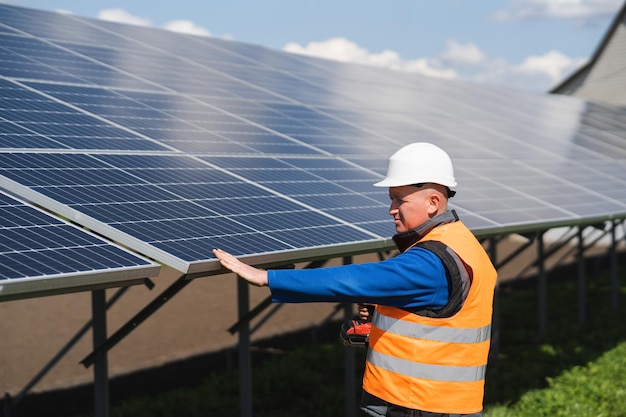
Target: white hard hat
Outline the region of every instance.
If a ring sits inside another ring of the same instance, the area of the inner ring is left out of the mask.
[[[389,159],[386,177],[381,181],[374,184],[374,186],[383,187],[391,187],[417,184],[422,183],[434,183],[449,187],[454,187],[457,185],[454,175],[452,161],[446,152],[434,144],[422,142],[408,144],[395,152]]]

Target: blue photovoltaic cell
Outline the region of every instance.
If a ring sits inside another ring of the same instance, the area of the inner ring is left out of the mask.
[[[111,44],[112,41],[119,42],[120,38],[118,36],[97,29],[79,19],[75,19],[68,15],[59,13],[51,13],[34,9],[26,9],[2,5],[2,23],[19,31],[28,33],[34,36],[46,39],[75,41],[79,40],[91,44]]]
[[[37,39],[14,36],[0,36],[0,44],[7,58],[0,66],[3,75],[12,75],[18,78],[44,79],[56,81],[74,82],[101,85],[108,85],[113,82],[117,88],[128,87],[145,88],[149,85],[140,79],[120,72],[110,67],[47,43]]]
[[[249,214],[270,213],[283,213],[286,215],[291,212],[303,210],[303,206],[279,196],[267,195],[265,196],[235,196],[231,198],[212,197],[200,199],[192,199],[196,204],[216,212],[233,216]]]
[[[246,82],[242,82],[233,77],[211,69],[211,68],[176,54],[164,54],[140,44],[124,43],[115,52],[92,46],[88,51],[74,44],[63,44],[64,47],[92,56],[103,62],[116,67],[125,73],[133,74],[152,83],[180,93],[210,97],[216,96],[221,97],[261,99],[279,99],[279,97],[266,90],[259,89]],[[180,44],[170,46],[177,49]],[[151,66],[146,66],[145,62],[151,62]],[[161,36],[160,31],[152,32]]]
[[[626,217],[626,110],[568,97],[525,93],[377,68],[322,60],[235,42],[40,11],[0,4],[0,98],[0,173],[8,178],[2,186],[126,246],[185,272],[208,272],[217,268],[210,249],[220,247],[258,262],[278,262],[389,248],[394,230],[387,189],[372,187],[386,172],[388,157],[401,146],[416,141],[434,142],[451,154],[459,187],[451,204],[475,233],[487,236]]]
[[[387,212],[387,191],[379,189],[379,193],[375,193],[375,188],[371,186],[375,179],[371,172],[342,161],[321,159],[227,158],[208,158],[206,159],[226,168],[231,172],[270,189],[278,191],[282,195],[288,196],[310,208],[330,214],[334,218],[358,226],[380,236],[386,236],[393,232],[393,223],[382,215]],[[275,222],[260,220],[257,224],[275,224]],[[371,192],[370,196],[357,192],[361,189]],[[379,223],[383,223],[385,233],[381,235]],[[309,226],[314,223],[314,219],[306,219]],[[331,210],[339,207],[344,210]]]
[[[126,234],[190,262],[198,259],[189,257],[191,253],[202,254],[201,260],[211,258],[215,237],[222,245],[232,245],[246,250],[242,254],[258,252],[258,238],[271,243],[269,247],[284,251],[315,246],[320,232],[314,229],[330,230],[334,227],[341,226],[338,230],[346,229],[342,219],[312,210],[295,199],[291,201],[281,198],[269,187],[264,187],[262,182],[242,182],[234,176],[234,170],[214,169],[202,161],[184,156],[150,155],[79,155],[32,153],[17,154],[0,154],[4,174],[9,178],[81,212]],[[336,244],[352,242],[355,236],[359,236],[358,241],[372,240],[373,234],[361,230],[348,233],[334,233],[324,240]],[[338,188],[332,182],[318,181],[315,188],[325,193]],[[273,198],[277,211],[259,210],[258,203]],[[238,206],[231,213],[228,204]],[[308,179],[312,175],[299,171]],[[281,162],[289,170],[295,170]],[[276,202],[279,197],[284,203]]]
[[[25,295],[31,296],[33,283],[38,284],[36,293],[42,296],[60,289],[66,291],[74,288],[87,289],[91,287],[108,287],[124,285],[130,281],[155,275],[159,268],[150,262],[51,216],[0,191],[0,300],[20,298]]]
[[[11,124],[11,130],[22,129],[14,133],[3,131],[0,135],[9,148],[33,148],[32,141],[30,146],[21,146],[21,134],[39,140],[42,148],[101,150],[109,149],[135,151],[140,150],[149,151],[168,150],[164,146],[153,141],[147,140],[133,133],[57,102],[46,97],[0,79],[0,91],[3,96],[0,102],[0,118],[7,126]],[[14,139],[13,144],[8,139]]]

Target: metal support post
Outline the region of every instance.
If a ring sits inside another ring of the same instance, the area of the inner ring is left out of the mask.
[[[353,348],[344,348],[344,372],[345,394],[345,417],[354,417],[356,412],[354,402],[354,397],[356,390],[355,371],[355,353]],[[352,303],[344,303],[344,318],[347,322],[353,318],[353,307]],[[352,263],[352,257],[343,257],[343,264],[347,265]]]
[[[611,223],[611,237],[610,260],[611,265],[610,269],[611,290],[611,306],[613,311],[617,312],[619,308],[619,292],[618,273],[617,250],[617,242],[616,235],[617,221],[613,220]]]
[[[96,355],[94,365],[94,417],[109,417],[109,412],[108,368],[108,356],[107,351],[101,351]],[[106,321],[106,297],[105,290],[98,290],[92,291],[93,338],[93,343],[94,349],[101,345],[105,341],[107,336]]]
[[[577,259],[578,267],[578,293],[579,321],[579,325],[583,325],[586,321],[586,278],[585,274],[584,243],[583,228],[579,226],[578,231],[578,261]]]
[[[543,241],[544,232],[540,232],[537,239],[538,257],[537,263],[538,271],[538,325],[540,338],[545,339],[547,323],[547,293],[546,295],[547,288],[545,266],[544,239]]]
[[[239,362],[239,391],[240,417],[252,417],[252,402],[251,359],[251,337],[252,331],[250,326],[250,322],[267,308],[271,305],[271,296],[264,300],[252,310],[250,309],[249,285],[243,278],[238,277],[237,281],[238,301],[238,321],[227,330],[232,334],[239,332],[238,356]],[[255,326],[254,330],[258,329],[281,305],[278,305]],[[304,268],[316,268],[322,266],[327,260],[313,261]],[[290,264],[277,269],[291,269],[295,266]]]
[[[250,327],[249,322],[244,320],[238,327],[239,339],[238,353],[239,359],[239,393],[240,417],[252,417],[252,394],[250,340]],[[238,277],[237,281],[238,299],[238,317],[240,321],[249,315],[249,285],[243,278]]]
[[[87,368],[93,364],[96,357],[100,352],[105,352],[109,350],[122,340],[135,329],[144,321],[161,307],[183,288],[192,281],[186,278],[190,275],[184,275],[179,278],[156,298],[145,307],[128,322],[115,332],[109,339],[105,338],[99,345],[94,345],[94,350],[80,362]]]

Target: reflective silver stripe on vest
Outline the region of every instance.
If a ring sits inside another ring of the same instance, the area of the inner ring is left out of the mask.
[[[398,358],[377,352],[370,348],[368,352],[368,361],[375,366],[392,372],[411,377],[450,382],[471,382],[485,379],[486,365],[478,366],[451,366],[424,364]]]
[[[480,328],[465,328],[463,329],[438,326],[431,326],[409,322],[392,318],[376,312],[373,318],[373,325],[381,330],[407,337],[425,339],[442,342],[457,343],[477,343],[484,342],[490,339],[491,333],[491,324]]]

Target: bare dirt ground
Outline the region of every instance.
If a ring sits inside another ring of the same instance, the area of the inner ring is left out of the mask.
[[[216,367],[228,367],[238,340],[237,335],[233,335],[226,330],[237,321],[237,299],[236,278],[231,274],[219,276],[196,279],[170,300],[111,350],[108,356],[110,380],[126,378],[130,383],[119,389],[132,390],[132,384],[150,384],[144,379],[130,377],[146,370],[165,369],[169,382],[153,380],[156,385],[184,385],[200,375],[207,375]],[[0,303],[0,390],[14,398],[91,317],[91,292],[78,293]],[[92,351],[91,331],[87,333],[33,388],[27,399],[35,397],[44,398],[51,404],[66,401],[77,401],[76,395],[86,396],[83,401],[92,402],[93,369],[83,367],[79,362]],[[299,331],[320,325],[335,311],[335,304],[314,303],[282,305],[253,335],[252,342]],[[108,334],[112,334],[172,283],[180,275],[175,271],[167,269],[153,280],[157,287],[151,290],[144,286],[131,287],[107,313]],[[510,279],[525,269],[536,253],[532,249],[499,271],[500,280]],[[251,308],[270,295],[266,288],[250,287]],[[499,257],[503,257],[522,243],[513,239],[498,245]],[[356,256],[354,262],[376,261],[377,255]],[[18,415],[27,416],[33,401]],[[69,389],[70,400],[59,393]],[[206,358],[203,361],[190,362],[190,358]],[[109,298],[117,289],[109,289],[106,294]],[[340,321],[344,313],[340,312],[333,317]],[[32,415],[44,416],[41,410],[35,410]],[[84,387],[83,391],[76,391],[75,387]],[[339,264],[334,260],[327,265]],[[212,360],[206,359],[213,353]]]

